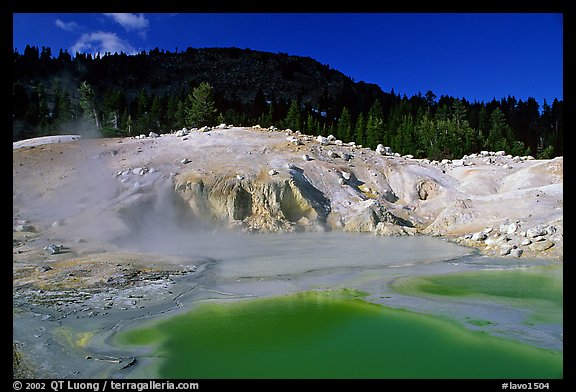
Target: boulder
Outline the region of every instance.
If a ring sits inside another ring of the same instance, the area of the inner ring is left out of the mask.
[[[57,254],[62,253],[62,251],[64,247],[63,245],[57,245],[53,243],[52,243],[45,247],[44,246],[44,250],[46,250],[51,254]]]
[[[535,251],[544,251],[554,246],[555,245],[553,241],[547,240],[543,240],[545,241],[533,242],[533,243],[529,245],[530,250]]]
[[[518,258],[522,256],[523,252],[523,250],[519,248],[515,248],[510,251],[510,256]]]
[[[392,155],[392,149],[389,147],[385,146],[381,144],[378,144],[376,148],[376,152],[381,155]]]
[[[539,236],[541,236],[545,234],[545,232],[542,228],[538,227],[534,228],[529,228],[526,232],[526,236],[529,238],[533,238]]]
[[[483,232],[479,232],[472,234],[471,239],[471,240],[476,241],[483,241],[487,238],[487,234]]]
[[[156,138],[159,137],[159,134],[151,131],[148,136],[148,137],[152,138]]]
[[[514,249],[518,247],[516,245],[508,244],[502,244],[500,247],[500,252],[499,252],[501,256],[508,255]]]
[[[316,139],[319,143],[323,145],[327,145],[329,142],[327,138],[323,136],[319,135]]]

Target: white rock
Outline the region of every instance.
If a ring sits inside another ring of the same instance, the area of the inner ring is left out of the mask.
[[[555,226],[549,225],[544,228],[545,234],[551,235],[555,234],[557,230]]]
[[[302,159],[303,161],[307,161],[311,160],[310,156],[308,154],[304,154],[303,156],[302,154]]]
[[[351,176],[351,174],[347,172],[342,172],[341,174],[343,179],[348,180],[350,180]]]
[[[268,171],[268,174],[272,176],[276,175],[279,173],[276,170],[272,169]]]
[[[290,136],[286,138],[287,141],[294,145],[300,145],[304,144],[296,137],[294,136]]]
[[[504,156],[506,155],[505,151],[501,150],[494,153],[496,154],[494,155],[499,156]]]
[[[227,127],[228,126],[224,123],[222,123],[217,126],[215,127],[218,129],[226,129]]]
[[[336,139],[336,137],[334,135],[330,134],[326,139],[329,141],[327,142],[335,141]]]
[[[487,238],[487,234],[483,232],[477,232],[472,235],[471,238],[474,241],[483,241]]]
[[[152,138],[156,138],[159,137],[159,134],[151,131],[148,136],[148,137]]]
[[[523,252],[523,250],[519,248],[514,248],[510,250],[510,255],[514,257],[519,258],[522,256]]]
[[[533,242],[529,239],[526,238],[521,241],[521,245],[526,246],[531,244]]]
[[[385,146],[381,144],[378,144],[375,151],[379,154],[382,155],[392,155],[392,149],[389,147]]]
[[[187,158],[185,158],[181,160],[181,163],[186,164],[190,163],[191,161]]]
[[[327,145],[328,143],[328,139],[326,137],[319,135],[316,139],[319,143],[323,145]]]
[[[502,244],[500,248],[500,255],[505,256],[503,255],[508,255],[511,251],[511,250],[516,248],[516,245],[506,244]]]
[[[526,235],[528,238],[532,238],[543,235],[545,233],[541,228],[537,227],[535,228],[530,228],[526,231]]]

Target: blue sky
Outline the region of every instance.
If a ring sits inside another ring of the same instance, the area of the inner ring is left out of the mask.
[[[541,104],[545,98],[550,104],[554,98],[563,99],[563,15],[558,13],[290,13],[168,13],[146,14],[65,13],[13,13],[13,48],[21,52],[27,44],[50,47],[54,55],[62,48],[74,55],[76,51],[89,53],[122,51],[130,54],[157,48],[171,51],[184,50],[188,47],[237,47],[311,57],[340,71],[358,81],[378,84],[382,89],[410,96],[430,89],[438,96],[445,95],[486,102],[511,95],[523,100],[533,96]]]

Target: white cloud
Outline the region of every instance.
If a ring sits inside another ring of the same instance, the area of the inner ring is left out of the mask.
[[[58,27],[62,29],[67,31],[71,31],[75,30],[80,26],[75,22],[65,22],[59,19],[56,19],[55,24]]]
[[[97,31],[95,32],[82,34],[79,40],[71,47],[71,53],[75,54],[76,52],[83,53],[92,53],[94,54],[99,53],[103,54],[107,52],[114,53],[123,52],[127,54],[134,54],[138,52],[127,42],[123,40],[114,33],[108,32]]]
[[[112,18],[115,22],[119,24],[128,32],[136,31],[144,36],[149,27],[149,20],[142,13],[138,14],[128,13],[104,13],[105,16]]]

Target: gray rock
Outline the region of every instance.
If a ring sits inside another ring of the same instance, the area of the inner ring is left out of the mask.
[[[557,230],[555,226],[549,225],[545,227],[544,230],[546,234],[551,235],[555,234]]]
[[[392,149],[389,147],[382,145],[383,144],[378,144],[376,148],[376,152],[381,155],[391,155],[392,153]]]
[[[539,227],[535,227],[537,228],[529,228],[526,232],[526,236],[529,238],[533,238],[539,236],[546,234],[545,233],[543,229]]]
[[[522,256],[523,252],[523,250],[519,248],[515,248],[510,251],[510,255],[514,257],[519,258]]]
[[[515,249],[516,247],[516,245],[508,244],[502,244],[500,248],[500,255],[502,255],[502,256],[510,254],[511,250]]]
[[[515,223],[510,223],[507,228],[506,233],[507,234],[514,234],[518,229],[519,228],[517,224]]]
[[[300,145],[304,144],[296,137],[294,136],[290,136],[286,138],[287,141],[294,145]]]
[[[44,266],[39,266],[37,269],[38,272],[42,273],[46,272],[50,270],[52,270],[52,268],[51,267],[47,265],[42,265]]]
[[[472,234],[471,239],[471,240],[476,241],[483,241],[487,238],[487,234],[483,232],[479,232]]]
[[[34,226],[27,224],[20,224],[16,226],[15,231],[20,232],[31,232],[35,230]]]
[[[544,240],[544,241],[535,242],[529,245],[530,250],[535,251],[544,251],[554,246],[555,245],[552,241],[548,240]]]
[[[57,254],[62,253],[62,251],[64,247],[61,245],[57,245],[53,243],[52,243],[44,248],[45,251],[46,250],[51,254]]]
[[[495,245],[503,243],[508,241],[510,239],[506,236],[508,235],[503,235],[499,236],[495,235],[493,236],[488,238],[484,241],[485,245]]]

